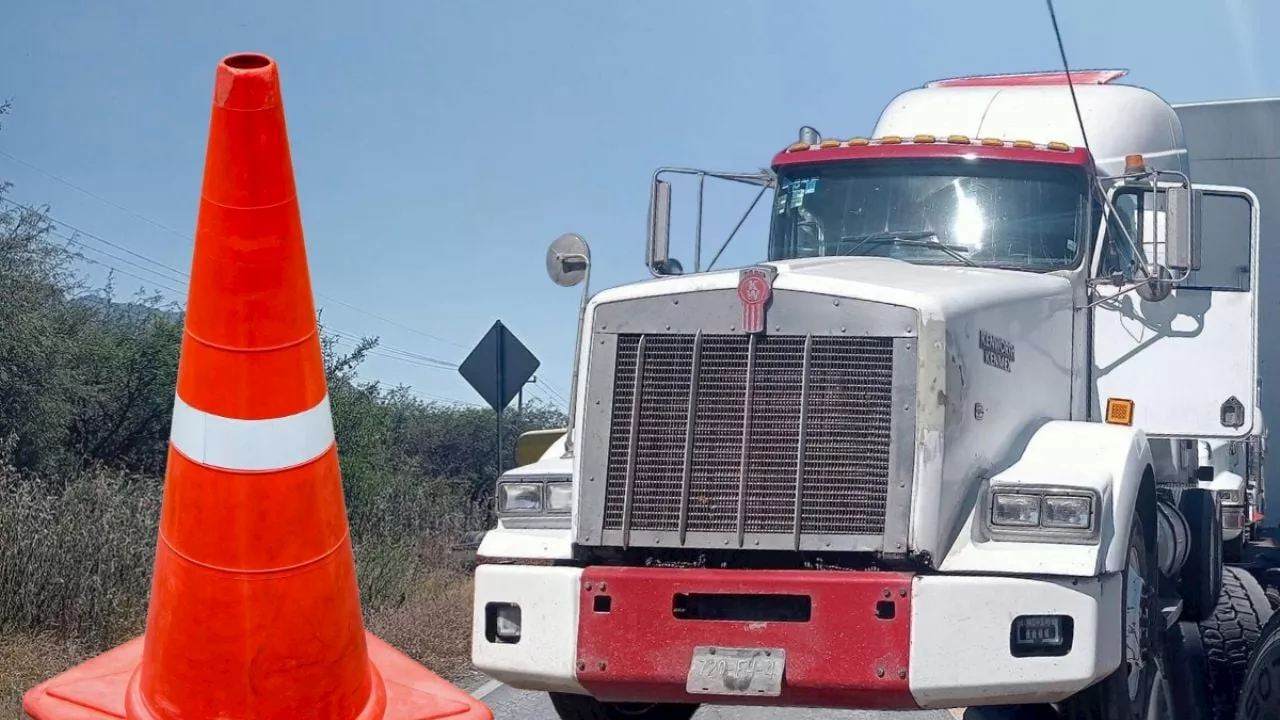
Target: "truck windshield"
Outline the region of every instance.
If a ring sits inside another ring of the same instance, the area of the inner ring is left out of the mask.
[[[917,263],[973,265],[1037,271],[1070,268],[1079,262],[1088,237],[1088,181],[1082,167],[1001,160],[903,158],[899,159],[832,162],[780,169],[769,241],[769,260],[851,255],[889,257]]]

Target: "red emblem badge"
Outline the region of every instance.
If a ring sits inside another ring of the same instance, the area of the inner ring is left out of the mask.
[[[772,268],[756,268],[745,269],[741,272],[738,287],[738,295],[743,305],[743,331],[750,334],[761,333],[765,330],[765,308],[772,295],[772,287],[773,275]]]

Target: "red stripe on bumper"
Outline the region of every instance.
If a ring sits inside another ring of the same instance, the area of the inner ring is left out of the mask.
[[[908,686],[912,575],[886,572],[773,571],[588,567],[582,578],[578,632],[578,682],[593,695],[605,701],[714,702],[725,704],[894,709],[917,707]],[[780,696],[752,696],[688,694],[685,688],[695,645],[784,649],[787,655]],[[807,595],[811,611],[807,622],[681,619],[673,611],[677,594]]]

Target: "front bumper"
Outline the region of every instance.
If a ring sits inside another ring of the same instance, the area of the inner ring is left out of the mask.
[[[1120,575],[1091,579],[1041,579],[969,576],[917,575],[884,572],[764,571],[595,567],[586,568],[483,565],[477,569],[472,651],[476,668],[517,688],[589,694],[608,701],[662,701],[874,709],[937,708],[1061,700],[1101,679],[1119,666],[1123,634]],[[787,653],[780,694],[767,696],[690,693],[686,688],[695,646],[769,648]],[[1069,615],[1073,623],[1071,649],[1060,657],[1014,657],[1010,645],[1011,624],[1018,615]],[[804,613],[783,617],[710,616],[691,596],[764,595],[803,597]],[[504,603],[520,606],[521,634],[517,643],[494,638],[493,608]]]

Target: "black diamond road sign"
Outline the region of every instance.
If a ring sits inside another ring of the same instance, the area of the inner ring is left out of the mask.
[[[459,367],[459,373],[497,413],[507,407],[540,366],[540,362],[500,321],[496,321]]]

